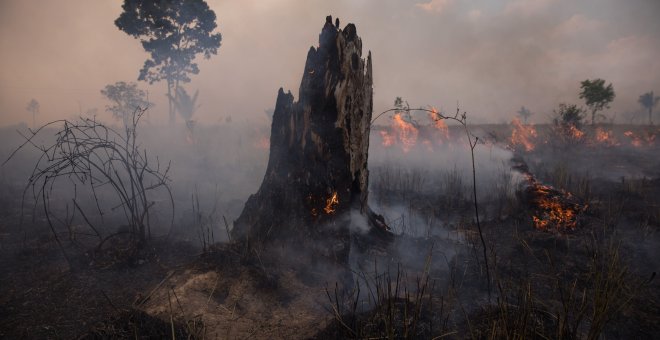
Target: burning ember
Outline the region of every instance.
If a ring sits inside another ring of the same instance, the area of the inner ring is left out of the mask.
[[[547,230],[553,226],[558,230],[569,230],[574,229],[577,225],[577,214],[586,208],[575,202],[573,196],[569,193],[534,181],[528,188],[528,194],[531,198],[531,204],[537,207],[534,217],[532,217],[535,227],[540,230]]]
[[[532,218],[535,228],[539,230],[549,231],[554,230],[554,231],[571,230],[576,228],[578,223],[578,215],[586,210],[587,206],[578,202],[577,198],[570,193],[541,183],[530,173],[525,163],[514,166],[514,168],[522,172],[527,179],[528,184],[522,193],[527,201],[534,210]]]
[[[326,200],[326,205],[324,209],[325,213],[327,214],[331,214],[335,212],[336,208],[339,203],[338,195],[337,192],[333,192],[332,196]]]
[[[531,125],[525,125],[521,123],[519,119],[515,118],[511,123],[513,125],[513,129],[510,140],[512,147],[522,146],[527,152],[534,150],[535,146],[532,140],[537,137],[537,132],[535,128]]]

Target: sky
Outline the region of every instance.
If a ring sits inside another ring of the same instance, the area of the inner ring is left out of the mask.
[[[363,43],[363,56],[372,51],[374,79],[374,115],[391,107],[396,97],[401,96],[414,107],[431,105],[452,113],[459,106],[473,122],[494,123],[509,122],[522,105],[533,111],[532,122],[548,122],[559,102],[583,104],[578,97],[580,80],[602,78],[614,86],[617,97],[605,113],[622,124],[626,113],[641,110],[637,100],[641,94],[653,90],[660,95],[660,0],[470,0],[206,0],[217,17],[218,30],[222,35],[222,44],[217,54],[206,60],[198,57],[200,72],[186,86],[190,93],[199,90],[200,107],[194,118],[203,124],[224,123],[229,116],[234,121],[268,120],[267,112],[274,107],[277,91],[281,87],[297,96],[306,56],[310,46],[316,46],[326,15],[340,18],[341,26],[354,22]],[[33,97],[41,103],[37,124],[60,118],[74,118],[95,109],[101,119],[111,119],[100,91],[105,85],[120,81],[137,81],[138,73],[147,56],[139,42],[116,28],[114,22],[121,12],[121,1],[57,0],[0,0],[0,126],[33,121],[25,106]],[[167,117],[166,84],[138,82],[155,104],[148,117],[154,123],[166,123]]]

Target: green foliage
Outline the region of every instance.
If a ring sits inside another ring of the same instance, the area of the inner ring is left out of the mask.
[[[652,116],[653,109],[660,101],[660,96],[654,96],[654,93],[655,92],[651,91],[640,95],[638,102],[648,111],[649,119],[649,125],[653,125]]]
[[[106,110],[112,113],[114,118],[121,119],[125,127],[130,124],[129,120],[136,110],[145,109],[152,104],[146,100],[146,92],[137,88],[137,84],[133,82],[128,83],[124,82],[116,82],[115,84],[107,85],[100,93],[113,103],[110,105],[106,106]]]
[[[591,110],[591,123],[594,124],[596,115],[598,111],[601,111],[605,108],[609,108],[609,105],[615,97],[615,93],[612,84],[605,86],[605,80],[601,79],[588,80],[588,79],[581,82],[581,91],[579,95],[579,99],[584,99],[586,104]]]
[[[146,60],[137,80],[147,81],[151,84],[166,79],[168,86],[168,97],[170,101],[170,122],[174,121],[174,114],[172,96],[172,90],[176,94],[179,82],[190,82],[190,75],[199,73],[198,65],[193,61],[197,55],[202,54],[206,60],[212,55],[216,54],[221,42],[221,33],[212,33],[216,28],[216,15],[204,0],[164,0],[156,1],[134,0],[125,0],[122,6],[123,11],[114,23],[118,28],[133,37],[140,40],[145,51],[150,54],[150,58]]]

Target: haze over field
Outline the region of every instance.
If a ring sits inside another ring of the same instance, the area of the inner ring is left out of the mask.
[[[581,103],[577,96],[581,79],[602,78],[614,84],[616,98],[606,113],[610,115],[640,110],[637,100],[640,94],[660,88],[660,2],[653,0],[594,0],[575,2],[567,0],[460,1],[456,0],[350,0],[337,1],[267,0],[231,1],[209,0],[209,5],[217,16],[218,29],[223,38],[218,54],[207,60],[198,59],[201,72],[186,87],[192,90],[199,89],[201,106],[195,118],[204,123],[223,122],[229,115],[235,120],[267,118],[263,111],[273,108],[278,87],[291,90],[296,96],[307,50],[318,41],[317,34],[327,13],[340,18],[342,27],[349,22],[355,23],[366,50],[371,50],[374,58],[375,113],[390,108],[395,96],[402,96],[413,105],[433,105],[452,112],[458,103],[477,122],[507,122],[523,104],[536,113],[530,121],[544,122],[559,102]],[[117,29],[113,22],[121,12],[121,1],[71,1],[3,0],[0,6],[0,126],[32,121],[25,108],[31,98],[37,99],[41,106],[37,124],[63,117],[73,117],[96,107],[102,119],[111,119],[105,108],[107,103],[99,92],[105,85],[121,81],[137,81],[138,72],[147,56],[139,42]],[[140,81],[139,86],[149,92],[149,99],[157,105],[149,112],[152,122],[167,122],[166,86],[164,82],[151,85]]]

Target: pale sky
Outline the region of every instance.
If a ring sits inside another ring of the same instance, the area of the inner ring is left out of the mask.
[[[310,46],[315,46],[327,14],[340,18],[342,27],[354,22],[363,41],[364,55],[371,49],[373,57],[375,114],[390,107],[396,96],[403,96],[412,106],[431,105],[453,112],[458,102],[476,122],[508,122],[523,104],[535,113],[531,121],[547,122],[552,111],[560,102],[581,104],[578,94],[580,80],[600,77],[613,84],[617,96],[608,114],[619,114],[640,109],[636,99],[643,93],[653,90],[660,95],[660,0],[475,0],[471,1],[447,0],[207,0],[217,16],[218,31],[224,36],[218,54],[207,60],[198,59],[201,72],[187,86],[190,93],[199,88],[201,107],[194,118],[204,123],[216,123],[231,115],[233,120],[265,119],[264,111],[274,107],[277,90],[281,87],[297,95],[306,55]],[[104,120],[110,120],[110,114],[104,112],[107,103],[99,92],[104,86],[119,81],[137,81],[138,72],[147,56],[139,42],[117,29],[113,23],[121,11],[121,1],[101,0],[0,0],[0,126],[32,120],[25,108],[32,97],[42,105],[38,123],[59,118],[69,118],[96,107]],[[149,115],[154,122],[167,122],[166,83],[149,84],[138,82],[156,104]]]

